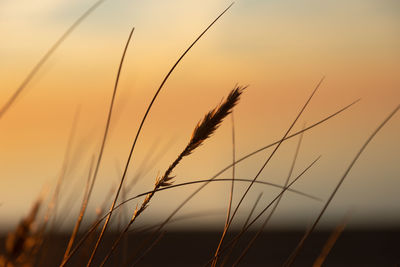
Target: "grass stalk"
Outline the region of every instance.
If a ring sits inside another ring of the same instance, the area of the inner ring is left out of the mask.
[[[264,221],[261,227],[260,228],[244,249],[239,257],[233,265],[233,266],[237,266],[241,262],[248,251],[261,234],[264,230],[278,206],[283,196],[283,193],[277,200],[268,216]],[[303,133],[299,136],[299,140],[296,148],[291,166],[287,177],[284,184],[284,187],[287,187],[288,184],[292,175],[297,160],[301,145],[303,137]],[[304,126],[303,129],[305,128]]]
[[[289,134],[292,129],[308,105],[314,95],[319,88],[322,83],[324,79],[324,76],[319,82],[304,105],[303,106],[290,126],[287,130],[282,138],[257,173],[252,181],[256,181],[259,176],[275,154],[276,152]],[[215,253],[215,257],[213,262],[212,267],[215,267],[218,260],[218,252],[222,245],[224,240],[224,238],[236,214],[244,199],[245,198],[252,187],[254,183],[255,182],[251,182],[240,199],[229,221],[228,225],[224,231],[221,238]]]
[[[178,65],[185,56],[191,49],[201,38],[219,19],[222,16],[228,11],[233,4],[232,3],[205,29],[195,40],[184,52],[171,68],[161,83],[155,94],[152,99],[143,117],[135,137],[128,157],[120,183],[110,209],[110,212],[104,224],[95,246],[93,250],[92,254],[87,264],[87,267],[90,266],[94,258],[108,225],[111,217],[113,209],[116,203],[125,179],[129,164],[130,164],[137,141],[140,134],[145,121],[158,95],[168,79]]]
[[[179,211],[181,209],[198,193],[211,182],[212,182],[223,173],[231,168],[233,164],[230,164],[218,172],[210,179],[203,184],[184,200],[164,221],[159,227],[155,234],[163,228]],[[360,101],[360,99],[355,101],[335,112],[321,120],[309,126],[304,129],[286,137],[285,140],[287,140],[294,137],[315,127],[337,116],[354,105]],[[280,144],[278,143],[282,140],[278,140],[252,152],[244,156],[235,162],[236,164],[245,160],[275,145]],[[257,181],[253,182],[257,184]],[[238,181],[238,179],[235,180]]]
[[[210,183],[215,180],[219,181],[218,177],[233,166],[229,164],[214,175],[211,179],[199,181],[199,183],[204,183],[197,189],[180,204],[167,218],[164,222],[159,228],[162,229],[181,208],[185,205],[198,193],[205,187]],[[334,118],[350,108],[354,105],[360,101],[360,98],[335,112],[314,123],[302,130],[294,133],[286,137],[285,140],[292,138],[302,133],[310,130]],[[261,152],[278,144],[280,140],[273,142],[258,149],[242,157],[234,163],[237,164],[244,161]],[[64,266],[66,262],[65,261],[69,260],[72,256],[79,248],[88,237],[94,230],[96,228],[91,227],[78,242],[78,243],[68,256],[67,259],[59,266]],[[150,192],[147,192],[142,195],[139,195],[133,198],[127,200],[128,202],[138,197],[145,195]],[[159,191],[163,190],[177,186],[178,185],[173,185],[166,188],[160,188]],[[107,212],[102,219],[105,219],[108,214]],[[96,221],[97,225],[102,221]],[[221,179],[221,181],[225,181],[227,179]],[[236,181],[240,181],[237,178]],[[258,181],[254,182],[258,184]],[[194,184],[191,181],[190,184]],[[186,185],[186,183],[182,185]],[[290,188],[287,190],[291,190]],[[117,208],[118,206],[114,207]]]
[[[244,223],[242,228],[241,231],[245,231],[244,230],[248,224],[248,223],[250,220],[263,194],[264,193],[259,193],[257,198],[255,202],[252,207],[252,208],[249,214],[246,219],[245,223]],[[231,244],[233,245],[230,245],[229,250],[226,254],[221,264],[221,267],[225,266],[227,263],[232,252],[238,241],[239,240],[234,240],[236,241]]]
[[[346,226],[347,222],[347,218],[345,218],[334,230],[331,234],[324,246],[320,254],[314,262],[312,267],[321,267],[324,262],[326,258],[337,241],[339,237],[340,237]]]
[[[78,233],[80,225],[83,219],[84,212],[81,211],[86,209],[88,202],[88,196],[93,169],[94,162],[94,158],[92,158],[92,162],[91,162],[86,184],[85,189],[84,195],[82,201],[81,207],[82,207],[77,220],[68,243],[67,246],[66,250],[64,254],[63,259],[67,258],[66,257],[69,253],[73,245],[75,239]]]
[[[305,234],[295,249],[284,264],[285,267],[291,266],[302,249],[305,242],[311,234],[314,231],[322,216],[331,202],[344,181],[355,164],[363,152],[376,135],[385,125],[397,112],[400,108],[399,104],[384,120],[373,132],[365,142],[360,149],[356,155],[353,159],[341,178],[323,207],[321,211],[311,227]]]
[[[224,102],[207,113],[201,121],[197,124],[187,145],[161,177],[157,177],[153,190],[149,193],[146,196],[140,207],[135,209],[133,216],[128,224],[114,243],[108,254],[106,256],[101,265],[102,267],[109,258],[117,246],[121,239],[129,229],[136,219],[148,206],[150,201],[159,188],[170,186],[173,178],[172,172],[184,157],[186,157],[193,153],[197,148],[203,144],[205,140],[212,136],[216,130],[220,125],[226,116],[228,116],[239,101],[241,94],[246,87],[237,86],[233,89]]]
[[[283,194],[307,172],[321,157],[322,156],[319,156],[300,173],[293,181],[289,183],[287,187],[286,187],[271,201],[269,203],[250,223],[248,223],[246,227],[240,231],[238,235],[229,242],[225,247],[220,249],[218,253],[218,255],[214,255],[204,266],[207,266],[213,263],[216,257],[218,257],[230,247],[233,243],[237,242],[248,229],[275,203],[275,201]]]

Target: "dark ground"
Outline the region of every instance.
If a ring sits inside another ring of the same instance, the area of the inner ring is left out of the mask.
[[[400,266],[400,230],[365,230],[355,231],[345,230],[338,240],[326,259],[324,266]],[[161,240],[140,262],[137,266],[203,266],[213,254],[217,245],[221,232],[202,232],[167,232]],[[240,266],[281,266],[301,238],[304,233],[299,231],[265,232],[244,258]],[[302,252],[293,266],[311,266],[331,232],[315,232],[308,241]],[[67,235],[52,235],[44,254],[43,261],[39,266],[56,266],[59,262],[67,241]],[[131,258],[140,246],[148,236],[141,234],[130,236],[127,245],[120,244],[117,254],[111,260],[109,266],[122,266],[123,259],[133,262]],[[236,259],[244,248],[247,242],[251,238],[253,233],[248,233],[241,241],[231,255],[231,259]],[[99,260],[104,257],[105,251],[109,248],[112,235],[108,235],[97,256]],[[74,262],[67,266],[80,266],[82,254],[74,258]],[[4,249],[4,237],[1,237],[1,251]],[[232,260],[227,266],[232,265]]]

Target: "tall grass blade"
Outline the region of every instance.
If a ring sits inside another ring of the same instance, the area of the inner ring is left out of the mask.
[[[376,135],[395,114],[400,108],[399,104],[374,131],[365,142],[352,161],[339,181],[337,185],[323,207],[320,213],[314,222],[312,226],[306,233],[301,240],[293,252],[286,261],[284,267],[291,266],[303,247],[305,242],[314,230],[316,227],[322,216],[333,199],[337,192],[340,187],[352,168],[359,158],[368,145],[373,139]]]
[[[87,264],[87,267],[90,266],[94,258],[99,245],[106,230],[112,215],[112,212],[117,200],[124,182],[128,167],[133,156],[134,149],[142,128],[147,117],[150,111],[152,106],[161,90],[168,79],[177,66],[181,61],[184,57],[204,34],[219,20],[219,18],[227,12],[233,4],[233,2],[197,37],[193,43],[189,46],[175,63],[169,71],[161,83],[158,89],[152,99],[143,117],[137,132],[130,151],[125,167],[123,175],[121,178],[120,184],[118,188],[113,202],[110,208],[110,212],[104,224],[101,232],[91,256]]]
[[[205,140],[211,136],[221,124],[225,117],[229,115],[238,102],[245,87],[236,86],[229,94],[224,102],[207,113],[201,121],[197,124],[187,145],[161,177],[157,177],[153,191],[147,194],[142,204],[135,211],[129,223],[114,243],[112,247],[100,266],[103,266],[116,248],[121,239],[129,229],[139,215],[147,208],[150,201],[159,188],[170,186],[173,178],[174,178],[171,174],[174,169],[184,157],[188,156],[194,152],[194,150],[203,144]]]
[[[275,203],[275,201],[283,194],[296,182],[321,158],[321,156],[319,156],[309,165],[291,182],[271,201],[269,203],[245,228],[240,231],[238,235],[229,242],[228,245],[221,249],[218,253],[218,255],[214,255],[204,266],[207,266],[213,263],[216,257],[218,257],[224,252],[235,242],[237,242],[248,229]]]
[[[264,221],[264,222],[260,228],[244,249],[239,257],[233,265],[233,266],[237,266],[241,262],[248,251],[253,245],[254,243],[259,237],[264,230],[278,206],[283,196],[283,193],[277,200],[268,216]],[[284,184],[284,187],[287,187],[291,177],[297,160],[301,145],[303,137],[303,132],[300,136],[295,152],[293,160],[287,177]],[[304,126],[303,129],[305,128]]]
[[[318,90],[324,79],[324,76],[319,82],[304,105],[303,106],[290,126],[282,138],[257,173],[252,181],[256,181],[259,176],[275,154],[278,149],[290,132],[306,108],[316,92]],[[252,187],[254,183],[250,183],[250,184],[246,189],[239,201],[229,221],[228,225],[224,231],[221,238],[215,253],[215,259],[212,265],[214,267],[215,267],[218,260],[218,252],[222,245],[224,240],[225,235],[229,228],[236,214],[244,199],[245,198]]]
[[[198,183],[204,183],[183,201],[166,219],[163,224],[159,225],[161,230],[171,219],[183,207],[198,193],[211,182],[215,181],[223,173],[231,168],[233,164],[230,164],[215,174],[211,179],[201,181]],[[339,115],[360,101],[360,98],[335,112],[331,114],[311,125],[307,127],[303,130],[296,132],[286,137],[285,140],[292,138],[302,133],[310,130],[315,127],[320,125],[333,118]],[[278,144],[280,140],[279,140],[262,147],[242,157],[235,162],[235,165],[273,146]],[[94,231],[94,227],[91,227],[78,242],[76,246],[71,252],[67,258],[67,260],[80,248],[83,243],[90,235]],[[167,189],[168,188],[160,188],[159,191]],[[108,213],[101,219],[105,219]],[[96,221],[97,225],[102,221]],[[145,195],[150,192],[147,192],[141,196]],[[176,185],[172,185],[171,187],[178,186]],[[61,267],[65,265],[64,262]],[[237,178],[236,181],[240,181]],[[130,202],[130,199],[126,200]],[[220,180],[225,180],[224,178]],[[290,188],[287,190],[291,190]],[[255,182],[258,183],[258,181]]]

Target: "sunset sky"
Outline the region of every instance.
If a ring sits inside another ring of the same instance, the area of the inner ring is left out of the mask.
[[[236,84],[248,86],[234,112],[237,159],[282,137],[321,78],[325,77],[324,82],[292,132],[312,124],[360,98],[360,102],[345,112],[305,134],[293,175],[298,174],[320,154],[322,159],[293,188],[326,199],[364,142],[378,125],[400,102],[400,2],[395,0],[341,0],[317,1],[239,0],[192,49],[173,73],[154,104],[140,136],[128,174],[129,181],[139,173],[144,173],[140,181],[128,194],[133,195],[152,189],[157,174],[162,173],[185,146],[196,123],[223,99]],[[131,27],[135,29],[122,72],[110,134],[90,207],[92,215],[117,184],[141,119],[152,97],[165,75],[182,53],[216,16],[232,2],[223,0],[187,1],[182,0],[152,1],[107,0],[76,29],[50,58],[0,121],[0,227],[11,227],[28,212],[34,200],[47,188],[50,195],[61,169],[74,117],[78,116],[67,172],[62,205],[65,210],[79,206],[91,159],[97,156],[120,58]],[[359,226],[375,225],[390,226],[400,224],[400,114],[396,114],[376,137],[356,164],[328,209],[323,225],[336,225],[350,211],[350,225]],[[35,64],[71,24],[95,2],[86,0],[59,0],[21,1],[2,0],[0,4],[0,107],[5,103]],[[174,172],[176,183],[209,178],[232,161],[232,120],[228,117],[212,138],[178,166]],[[229,183],[218,182],[210,185],[179,213],[197,216],[175,226],[180,227],[188,222],[218,227],[223,225],[230,187]],[[287,192],[273,220],[274,225],[304,227],[314,219],[322,207],[321,203]],[[198,185],[157,193],[142,220],[162,220],[188,195],[199,186]],[[289,170],[298,140],[294,138],[283,144],[261,175],[260,180],[283,184]],[[236,177],[252,179],[273,150],[269,149],[237,165]],[[253,187],[240,214],[246,217],[259,192],[263,192],[261,209],[280,192],[276,189],[258,185]],[[237,184],[234,200],[238,200],[247,184]],[[75,219],[76,210],[71,209],[67,222]],[[233,172],[227,171],[220,178],[231,178]],[[138,202],[134,201],[129,207],[133,209]]]

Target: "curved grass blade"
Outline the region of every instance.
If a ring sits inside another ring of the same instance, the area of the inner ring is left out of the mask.
[[[184,57],[204,34],[219,20],[219,18],[227,12],[233,4],[232,3],[198,36],[193,43],[189,46],[175,63],[169,71],[161,83],[158,89],[152,99],[143,117],[137,132],[130,151],[125,167],[124,172],[122,177],[113,202],[110,208],[110,212],[104,224],[98,239],[96,243],[91,256],[87,264],[87,267],[90,266],[94,258],[108,225],[111,217],[113,209],[116,203],[126,176],[127,170],[133,156],[134,149],[142,128],[147,117],[150,111],[152,106],[161,90],[172,73]]]
[[[183,202],[172,212],[160,227],[160,229],[164,227],[179,210],[187,203],[199,192],[206,186],[211,182],[215,181],[223,173],[233,166],[230,164],[215,174],[211,179],[205,180],[203,185],[202,185],[197,189]],[[303,130],[296,132],[294,134],[287,136],[285,140],[292,138],[317,126],[337,116],[351,107],[360,101],[360,98],[344,107],[311,125],[307,127]],[[237,164],[279,143],[279,141],[274,141],[276,142],[271,143],[256,150],[242,157],[234,163]],[[71,252],[67,259],[68,259],[72,256],[88,237],[92,233],[95,228],[91,227],[80,240],[76,246]],[[96,227],[101,222],[97,221]],[[169,188],[163,188],[159,191],[167,189]],[[61,266],[65,266],[65,263],[62,263]],[[107,214],[101,219],[104,219],[108,214]],[[175,184],[170,187],[176,186]],[[115,209],[118,207],[116,205]],[[148,192],[144,193],[147,194]]]

